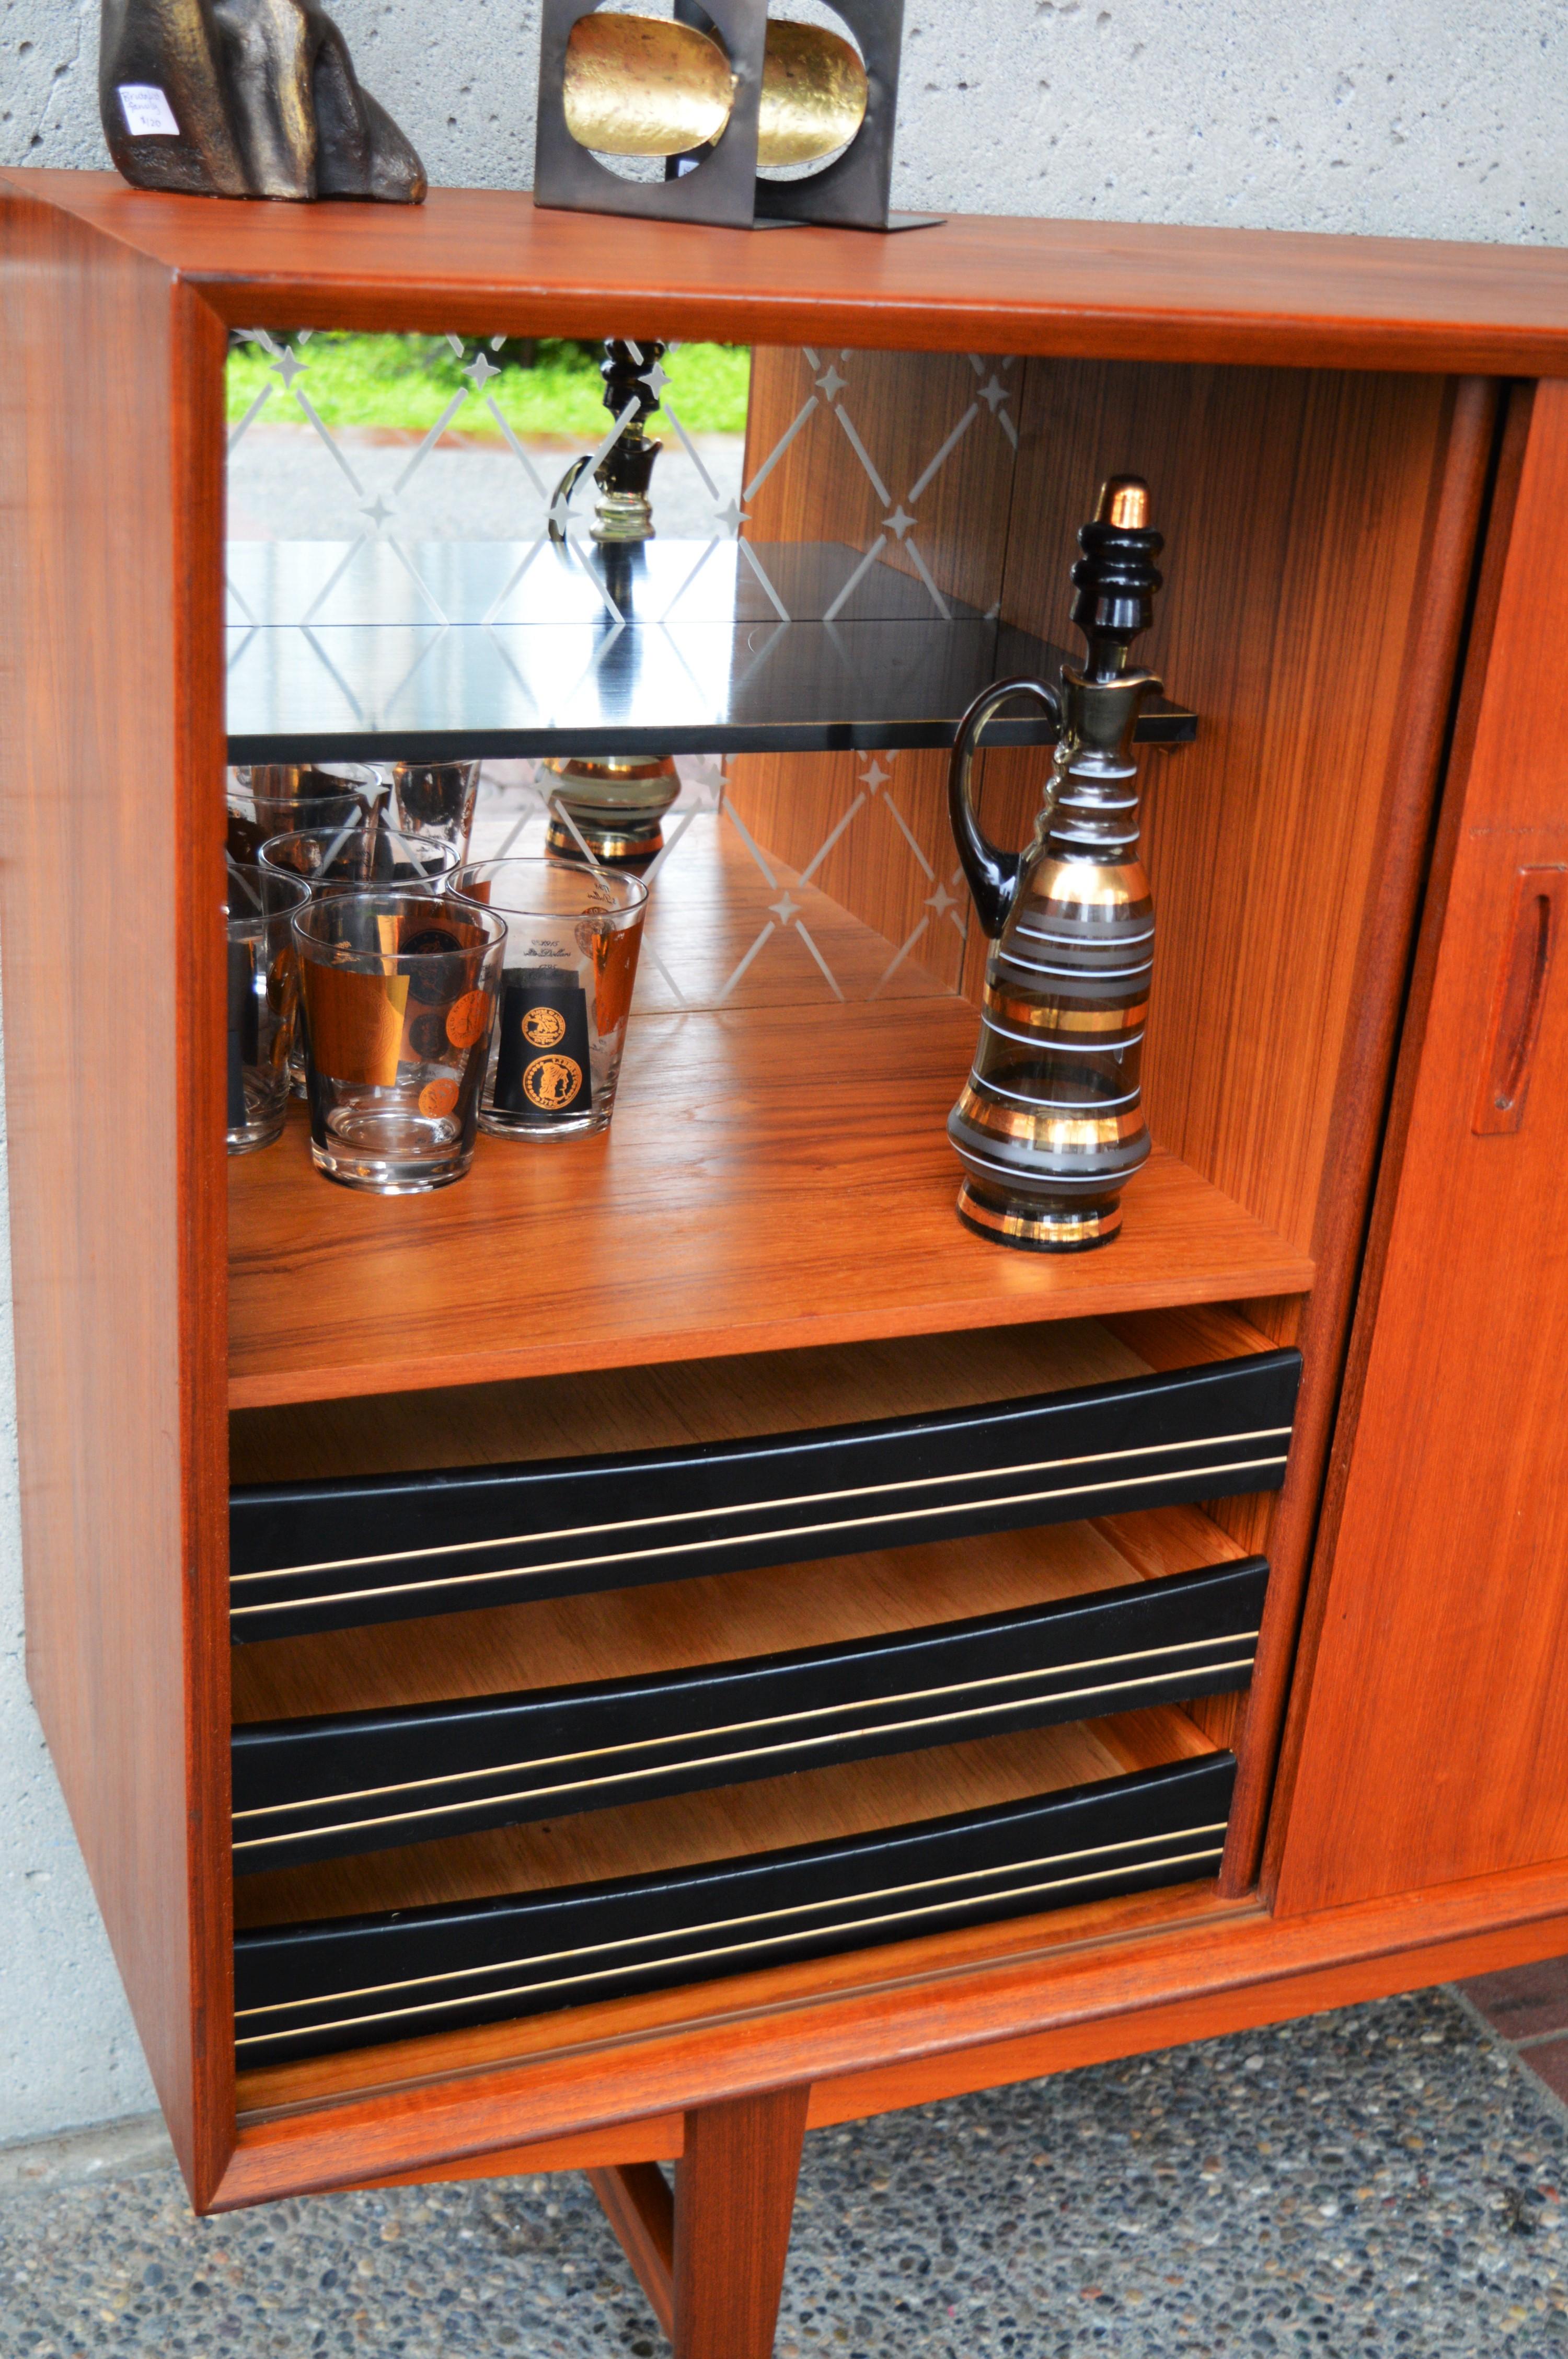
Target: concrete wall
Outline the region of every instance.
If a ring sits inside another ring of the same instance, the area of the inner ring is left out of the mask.
[[[1568,116],[1568,4],[1553,0],[1320,0],[1305,10],[1261,0],[909,0],[894,201],[905,206],[1568,244],[1562,159]],[[0,2142],[130,2113],[151,2104],[151,2092],[23,1680],[14,1424],[7,1323],[0,1371]],[[438,184],[525,185],[531,173],[536,26],[535,0],[331,0],[365,82],[409,132]],[[0,162],[91,167],[105,161],[97,121],[95,0],[0,0]]]

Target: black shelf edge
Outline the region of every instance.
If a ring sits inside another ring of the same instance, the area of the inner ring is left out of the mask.
[[[568,750],[591,758],[629,756],[950,750],[956,737],[958,716],[932,723],[778,723],[753,724],[547,728],[395,729],[384,732],[310,728],[232,734],[226,743],[230,766],[325,760],[428,764],[442,761],[549,758]],[[1145,709],[1135,732],[1135,743],[1170,750],[1196,742],[1197,716],[1186,709],[1154,699]],[[984,749],[1050,747],[1055,734],[1044,724],[1002,719],[989,724],[976,742]]]
[[[569,750],[587,755],[940,750],[951,745],[963,711],[995,679],[1014,675],[1056,680],[1064,651],[953,598],[937,603],[914,574],[832,543],[654,542],[627,550],[480,542],[411,544],[232,543],[232,614],[229,626],[229,758],[232,764],[305,759],[535,758]],[[1167,700],[1152,701],[1139,726],[1140,742],[1172,746],[1194,740],[1197,716]],[[993,721],[983,741],[993,746],[1051,745],[1049,722],[1034,708]]]

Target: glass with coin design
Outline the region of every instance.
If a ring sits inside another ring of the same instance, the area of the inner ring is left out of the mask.
[[[384,1194],[421,1193],[461,1179],[472,1161],[480,1093],[492,1030],[506,931],[503,919],[477,907],[413,893],[377,890],[319,895],[296,915],[313,1159],[324,1175],[349,1187]]]
[[[288,1059],[294,1036],[297,996],[297,962],[291,922],[295,912],[308,900],[308,889],[297,880],[247,864],[228,863],[225,912],[227,937],[227,1142],[230,1154],[246,1153],[273,1143],[282,1133],[288,1093]]]
[[[649,890],[635,877],[587,871],[544,859],[518,857],[484,861],[458,869],[447,882],[447,894],[487,908],[505,923],[506,943],[498,1023],[491,1049],[480,1114],[481,1127],[498,1136],[556,1140],[603,1130],[611,1119]]]

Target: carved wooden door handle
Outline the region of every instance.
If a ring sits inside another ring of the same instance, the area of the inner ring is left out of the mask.
[[[1530,866],[1517,871],[1512,918],[1494,995],[1488,1041],[1472,1121],[1473,1133],[1480,1135],[1517,1132],[1521,1125],[1551,963],[1556,955],[1568,886],[1568,869],[1559,866]]]

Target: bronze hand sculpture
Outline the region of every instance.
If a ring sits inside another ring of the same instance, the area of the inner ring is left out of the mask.
[[[415,148],[383,108],[358,84],[344,37],[314,0],[103,0],[99,77],[101,114],[113,161],[124,178],[136,187],[188,193],[306,201],[319,197],[351,197],[406,203],[422,202],[428,182]]]

